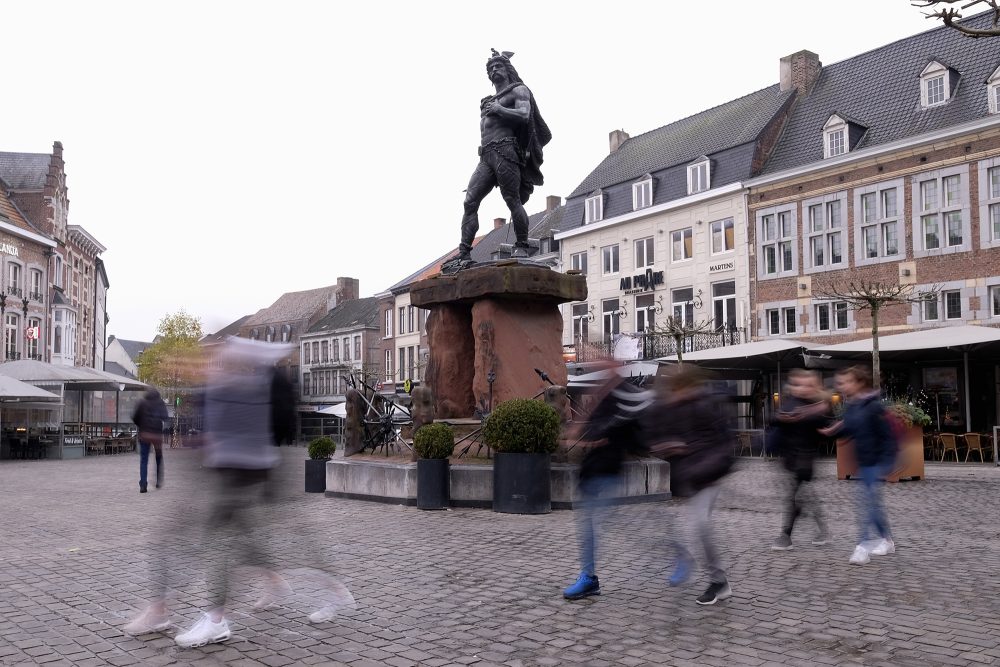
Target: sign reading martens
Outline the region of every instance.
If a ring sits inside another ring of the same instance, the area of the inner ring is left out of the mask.
[[[620,288],[626,295],[644,292],[654,290],[655,286],[664,284],[664,276],[663,271],[654,271],[648,268],[645,273],[629,277],[623,277],[620,281]]]

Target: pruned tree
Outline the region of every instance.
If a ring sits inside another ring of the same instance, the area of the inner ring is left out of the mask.
[[[714,329],[711,321],[703,321],[699,323],[689,322],[684,317],[668,316],[662,321],[655,324],[653,328],[654,333],[671,337],[674,341],[679,366],[683,364],[683,341],[695,335],[710,332]]]
[[[872,373],[875,390],[880,388],[879,330],[879,318],[884,309],[891,306],[919,303],[936,298],[941,289],[936,286],[930,288],[920,289],[915,285],[889,281],[882,281],[862,276],[850,278],[847,282],[831,281],[814,288],[812,293],[815,297],[845,302],[851,310],[870,312],[872,322]]]
[[[995,37],[1000,36],[1000,0],[911,0],[912,6],[934,10],[930,12],[925,12],[926,18],[939,18],[945,26],[956,30],[974,39],[985,37]],[[987,29],[975,29],[957,23],[962,17],[960,11],[981,5],[992,9],[992,27]],[[959,10],[950,6],[963,2]]]

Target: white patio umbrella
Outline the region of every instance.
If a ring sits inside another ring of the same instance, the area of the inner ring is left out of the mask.
[[[331,415],[346,419],[346,401],[345,403],[341,403],[316,411],[316,413],[321,414]]]

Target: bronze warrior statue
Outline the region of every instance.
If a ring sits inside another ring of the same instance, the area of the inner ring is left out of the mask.
[[[531,92],[522,81],[510,61],[513,52],[498,53],[494,48],[486,66],[487,74],[496,89],[496,93],[481,99],[481,145],[479,149],[480,161],[473,173],[466,192],[461,230],[461,240],[457,262],[467,262],[474,238],[479,228],[478,211],[480,203],[494,187],[499,187],[502,196],[509,209],[516,239],[513,257],[527,257],[528,239],[528,216],[523,206],[528,200],[535,186],[544,184],[540,169],[543,159],[542,149],[551,139],[551,133],[541,116]]]

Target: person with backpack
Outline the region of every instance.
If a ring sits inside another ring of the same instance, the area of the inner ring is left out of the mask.
[[[836,376],[837,389],[845,398],[844,419],[819,432],[828,435],[851,439],[853,443],[862,484],[859,500],[859,541],[848,562],[860,565],[868,563],[872,555],[879,556],[894,553],[895,547],[882,497],[882,482],[895,464],[898,446],[878,390],[873,389],[871,370],[860,366],[853,366],[839,371]]]
[[[151,446],[155,451],[156,477],[155,488],[161,488],[163,482],[164,468],[162,448],[163,442],[163,426],[168,417],[166,406],[157,389],[151,387],[145,394],[133,413],[132,420],[137,426],[140,452],[139,489],[140,493],[147,493],[148,481],[148,467],[149,455]]]
[[[659,405],[645,412],[650,418],[647,429],[651,453],[668,459],[671,464],[672,495],[686,499],[686,528],[695,532],[702,548],[709,577],[709,587],[695,601],[702,605],[712,605],[731,596],[732,592],[715,539],[711,517],[714,506],[721,490],[721,481],[730,471],[735,460],[732,433],[725,418],[721,400],[711,389],[705,371],[686,363],[670,375],[658,379]],[[676,563],[668,581],[671,586],[678,586],[689,580],[695,559],[680,535],[684,530],[675,532],[674,544]]]
[[[584,435],[593,445],[589,446],[581,464],[579,476],[580,501],[577,513],[578,537],[580,544],[581,571],[577,580],[563,591],[564,598],[572,600],[601,594],[599,581],[596,571],[596,551],[598,534],[604,513],[613,500],[612,494],[620,479],[623,461],[630,456],[640,456],[646,453],[641,431],[640,417],[653,401],[653,392],[642,389],[608,368],[613,375],[598,394],[598,399],[589,417]]]
[[[786,392],[779,412],[775,415],[771,425],[775,447],[790,475],[790,489],[781,534],[772,545],[771,550],[789,550],[793,548],[792,533],[797,518],[808,510],[816,521],[818,532],[812,541],[813,545],[825,545],[829,537],[821,506],[811,485],[814,473],[814,462],[819,450],[819,429],[829,426],[833,416],[829,400],[823,387],[819,372],[796,368],[790,372]]]

